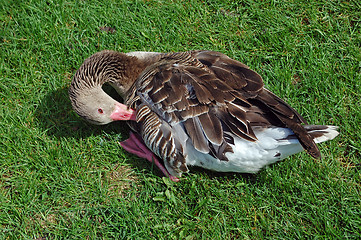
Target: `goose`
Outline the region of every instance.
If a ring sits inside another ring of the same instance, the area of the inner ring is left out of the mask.
[[[190,166],[196,166],[215,171],[222,172],[256,173],[264,167],[304,150],[314,158],[320,158],[321,154],[316,144],[335,138],[339,134],[336,126],[324,125],[311,125],[293,108],[266,88],[260,75],[244,64],[219,52],[202,50],[172,53],[142,52],[123,53],[110,50],[104,50],[88,57],[76,72],[70,84],[69,95],[73,109],[80,116],[91,123],[101,125],[116,121],[126,121],[132,130],[129,139],[119,143],[125,150],[156,164],[162,172],[174,181],[178,181],[182,174],[188,172]],[[102,88],[105,83],[110,84],[124,100],[121,104],[108,95]]]

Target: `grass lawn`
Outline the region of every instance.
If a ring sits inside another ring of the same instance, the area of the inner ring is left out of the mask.
[[[358,0],[342,1],[333,0],[235,1],[120,0],[19,1],[2,0],[0,6],[0,191],[0,239],[233,239],[361,239],[361,231],[361,4]],[[332,141],[319,145],[324,159],[314,160],[304,152],[263,170],[256,175],[238,174],[219,174],[195,168],[178,183],[171,183],[146,161],[127,153],[119,147],[118,142],[128,137],[129,128],[120,122],[105,126],[94,126],[86,123],[73,112],[67,93],[72,76],[85,58],[102,49],[125,51],[158,51],[163,52],[202,49],[217,50],[248,65],[262,75],[268,88],[296,108],[310,123],[340,125],[340,135]]]

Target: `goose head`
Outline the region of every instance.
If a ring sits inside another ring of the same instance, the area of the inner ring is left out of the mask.
[[[108,95],[102,88],[102,84],[109,83],[124,100],[129,90],[139,74],[143,71],[145,67],[137,57],[113,51],[106,50],[94,54],[84,61],[73,77],[69,90],[69,95],[73,109],[83,118],[89,122],[98,125],[103,125],[114,121],[123,120],[135,120],[135,111],[123,104],[118,102]]]

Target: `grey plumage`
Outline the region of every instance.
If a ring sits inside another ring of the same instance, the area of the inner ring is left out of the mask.
[[[328,127],[307,125],[306,121],[291,107],[281,99],[265,88],[261,76],[243,64],[221,53],[212,51],[197,51],[163,54],[144,54],[144,59],[111,51],[105,51],[96,54],[86,60],[74,76],[69,92],[74,109],[84,118],[91,121],[93,116],[82,109],[83,105],[77,103],[84,91],[101,85],[105,82],[110,82],[123,98],[126,105],[137,111],[137,120],[127,122],[133,130],[141,135],[145,143],[153,152],[164,160],[165,165],[172,174],[177,175],[187,171],[187,149],[190,143],[200,153],[207,154],[221,161],[228,161],[227,153],[233,153],[235,138],[239,138],[251,142],[258,142],[254,129],[279,127],[291,129],[305,150],[312,156],[316,158],[320,158],[320,152],[313,138],[320,138]],[[337,131],[333,128],[333,132],[326,140],[337,136]]]

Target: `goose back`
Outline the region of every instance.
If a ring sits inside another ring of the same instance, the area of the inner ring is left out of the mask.
[[[137,110],[137,122],[128,122],[132,129],[140,133],[147,146],[157,155],[163,159],[166,166],[176,176],[188,171],[187,164],[187,146],[192,145],[194,149],[204,154],[208,154],[221,161],[228,161],[226,153],[233,153],[232,145],[237,137],[252,142],[258,141],[253,129],[260,127],[266,128],[272,126],[283,127],[291,129],[307,152],[314,157],[320,157],[320,153],[312,138],[303,126],[306,122],[293,108],[264,87],[262,77],[245,65],[218,52],[210,51],[191,51],[189,52],[163,54],[156,63],[150,65],[143,71],[127,93],[125,99],[125,104]]]

